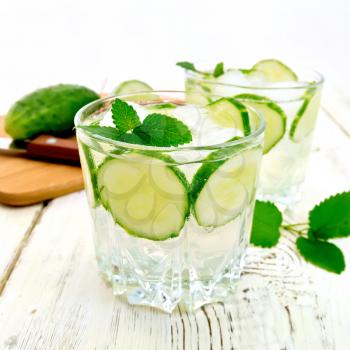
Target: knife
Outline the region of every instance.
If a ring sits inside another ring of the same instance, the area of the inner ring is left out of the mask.
[[[61,138],[50,135],[43,134],[35,138],[29,140],[19,141],[15,141],[7,137],[0,137],[0,154],[3,154],[11,156],[19,156],[37,159],[56,161],[78,165],[80,164],[77,142],[75,138]]]

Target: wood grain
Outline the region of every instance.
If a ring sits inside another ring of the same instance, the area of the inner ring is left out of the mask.
[[[0,155],[0,202],[7,205],[20,206],[36,203],[79,190],[83,189],[83,181],[81,169],[78,167],[68,165],[51,163],[28,159]],[[5,135],[2,126],[3,118],[0,118],[0,136]]]
[[[265,350],[347,350],[350,325],[350,269],[338,276],[327,273],[303,262],[295,252],[294,236],[285,232],[277,247],[269,250],[253,248],[249,251],[246,267],[233,304],[220,303],[204,306],[191,315],[178,307],[171,316],[146,307],[134,307],[127,304],[123,298],[113,297],[111,291],[98,276],[90,233],[90,221],[84,193],[76,193],[50,201],[33,231],[32,235],[4,289],[0,299],[0,349],[144,349],[174,349],[218,350],[222,349]],[[328,115],[321,113],[305,186],[305,200],[288,215],[288,219],[305,220],[307,210],[331,193],[349,189],[350,169],[347,163],[350,140]],[[349,262],[350,256],[350,242],[338,239],[337,244],[342,248]]]
[[[0,231],[0,295],[24,247],[39,216],[42,210],[42,204],[18,209],[4,206],[0,204],[0,224],[1,222]]]

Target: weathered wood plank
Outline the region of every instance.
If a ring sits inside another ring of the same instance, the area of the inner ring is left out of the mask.
[[[10,274],[14,267],[26,242],[37,219],[42,209],[42,204],[24,208],[17,208],[0,205],[0,295]]]
[[[94,260],[88,213],[83,194],[77,193],[51,201],[33,232],[28,247],[23,251],[20,261],[8,282],[0,300],[0,348],[9,349],[201,349],[277,349],[328,349],[345,350],[347,345],[345,341],[350,324],[349,271],[340,276],[334,276],[307,265],[294,253],[294,236],[286,233],[277,248],[270,250],[254,249],[248,256],[246,269],[238,288],[234,303],[207,305],[191,315],[178,308],[171,316],[145,307],[128,306],[123,298],[115,298],[99,277]],[[311,206],[330,194],[348,188],[350,171],[343,159],[349,148],[350,142],[347,138],[330,119],[322,115],[306,183],[306,197],[295,216],[300,219]],[[348,243],[344,241],[340,244],[348,247]]]

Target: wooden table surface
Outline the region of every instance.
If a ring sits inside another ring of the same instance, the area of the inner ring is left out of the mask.
[[[350,349],[350,267],[340,276],[327,273],[303,262],[294,251],[294,238],[285,232],[277,247],[270,250],[252,248],[248,256],[248,261],[233,304],[215,304],[202,307],[192,315],[178,308],[171,316],[150,308],[129,306],[123,298],[113,297],[111,291],[99,277],[95,261],[86,201],[84,193],[79,192],[44,203],[22,208],[0,207],[0,349],[119,349],[123,350],[138,349],[142,350],[155,349],[238,349],[267,350],[294,349],[299,350]],[[305,218],[306,210],[330,194],[350,189],[350,95],[341,89],[328,88],[323,95],[323,104],[315,137],[314,146],[306,178],[304,200],[295,208],[294,217]],[[350,265],[350,238],[337,241]]]

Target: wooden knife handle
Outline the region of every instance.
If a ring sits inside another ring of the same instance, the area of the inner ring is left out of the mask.
[[[51,135],[47,135],[43,134],[29,141],[26,148],[28,156],[58,160],[67,161],[75,163],[79,163],[79,159],[78,146],[75,137],[69,138],[59,138]]]

